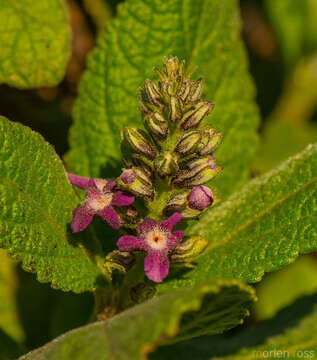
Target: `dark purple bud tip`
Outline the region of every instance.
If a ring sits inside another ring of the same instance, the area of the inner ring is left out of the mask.
[[[134,170],[130,169],[126,170],[124,170],[121,175],[120,178],[125,184],[130,184],[134,182],[135,180],[135,174]]]
[[[199,210],[204,210],[207,206],[212,204],[214,200],[211,190],[207,187],[202,185],[197,187],[193,188],[188,196],[189,207],[192,209]]]

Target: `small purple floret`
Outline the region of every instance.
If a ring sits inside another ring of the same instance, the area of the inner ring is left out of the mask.
[[[188,196],[188,202],[189,206],[191,209],[200,210],[200,211],[204,210],[207,206],[212,204],[214,200],[213,195],[211,191],[208,187],[202,185],[197,187],[193,188]]]
[[[184,235],[184,231],[172,231],[173,227],[181,220],[182,216],[180,213],[174,213],[167,221],[158,222],[150,218],[145,218],[142,223],[138,225],[139,236],[126,235],[119,238],[117,245],[120,251],[145,251],[147,255],[144,262],[145,275],[151,280],[155,282],[161,282],[168,275],[169,267],[169,260],[168,256],[180,241]]]
[[[116,186],[115,180],[112,179],[108,180],[88,178],[68,173],[68,177],[71,183],[76,186],[86,190],[86,198],[84,203],[76,208],[73,212],[73,217],[71,225],[73,231],[78,232],[83,231],[91,222],[95,216],[99,216],[108,223],[108,225],[117,230],[120,226],[120,219],[113,206],[128,206],[134,202],[134,196],[129,193],[119,190]]]
[[[124,170],[120,176],[120,179],[126,184],[130,184],[134,182],[135,180],[135,174],[134,170],[130,169],[126,170]]]

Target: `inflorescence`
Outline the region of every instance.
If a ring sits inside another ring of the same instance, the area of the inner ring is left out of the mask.
[[[74,232],[82,231],[89,225],[94,216],[99,216],[110,226],[115,229],[122,228],[126,234],[120,237],[117,243],[119,251],[124,253],[145,252],[144,268],[146,276],[154,282],[160,282],[168,275],[170,262],[188,262],[202,253],[208,244],[206,240],[199,237],[184,238],[184,231],[186,220],[198,218],[214,201],[213,193],[207,185],[221,170],[216,164],[213,152],[221,140],[221,134],[207,124],[202,125],[202,120],[213,110],[214,103],[201,100],[202,88],[202,79],[191,81],[190,74],[185,72],[184,64],[175,57],[170,59],[164,58],[164,70],[154,69],[159,78],[158,85],[148,79],[139,93],[139,97],[145,131],[134,127],[125,127],[121,132],[121,146],[124,164],[123,173],[116,179],[91,179],[68,173],[69,180],[72,184],[86,190],[86,201],[74,210],[71,227]],[[180,226],[182,230],[172,230],[176,226]]]

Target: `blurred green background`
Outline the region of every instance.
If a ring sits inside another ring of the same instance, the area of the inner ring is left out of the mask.
[[[303,149],[309,143],[317,142],[317,0],[240,0],[243,25],[243,37],[249,58],[250,68],[257,90],[257,100],[262,120],[259,130],[261,142],[252,167],[253,176],[266,172],[288,157]],[[67,142],[68,130],[71,123],[71,111],[80,78],[85,67],[86,56],[94,46],[98,33],[106,28],[121,2],[117,0],[67,0],[73,34],[72,45],[72,53],[64,79],[58,87],[23,91],[0,85],[0,114],[26,125],[39,132],[53,145],[61,157],[67,150]],[[0,250],[0,342],[16,342],[11,344],[16,350],[16,354],[38,347],[64,332],[87,322],[93,307],[93,300],[90,294],[76,295],[53,290],[46,284],[39,284],[33,275],[23,271]],[[293,264],[276,273],[267,275],[257,286],[259,300],[250,318],[244,327],[254,326],[257,322],[274,318],[283,307],[289,306],[302,296],[314,294],[317,290],[317,256],[311,254],[302,257]],[[1,329],[13,338],[6,338]],[[234,333],[242,330],[237,328]]]

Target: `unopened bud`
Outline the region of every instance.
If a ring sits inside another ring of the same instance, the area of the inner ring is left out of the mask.
[[[150,80],[146,80],[144,85],[145,91],[150,102],[157,106],[161,106],[161,104],[159,100],[161,99],[161,95],[159,90],[155,84],[155,83]]]
[[[171,256],[171,260],[174,262],[187,262],[192,260],[196,258],[203,253],[206,249],[208,245],[209,241],[203,238],[196,236],[192,237],[176,246]]]
[[[190,92],[191,88],[191,82],[189,81],[185,81],[187,82],[184,82],[179,94],[179,95],[184,103],[185,101],[186,103],[186,100]]]
[[[175,96],[171,96],[170,99],[170,105],[169,118],[171,122],[175,122],[179,120],[180,120],[181,116],[182,116],[181,105],[179,98]]]
[[[215,161],[213,155],[209,155],[192,161],[187,165],[188,169],[181,170],[174,179],[173,182],[176,186],[181,187],[192,187],[202,185],[210,181],[220,172],[222,168],[216,166]]]
[[[108,271],[110,274],[114,271],[112,270],[117,270],[124,273],[126,272],[134,265],[135,261],[135,257],[133,253],[127,252],[121,252],[117,250],[111,252],[107,255],[105,259],[104,266]]]
[[[191,209],[200,210],[200,211],[204,210],[207,206],[212,204],[214,200],[213,195],[211,191],[208,187],[202,185],[197,187],[193,188],[188,196],[188,204]]]
[[[171,196],[168,200],[164,209],[164,212],[168,215],[172,214],[175,212],[180,212],[186,208],[188,204],[187,198],[189,194],[189,190],[185,190]]]
[[[130,296],[133,302],[136,303],[142,303],[147,300],[151,298],[155,295],[156,291],[155,287],[151,285],[143,283],[139,283],[130,289]]]
[[[132,148],[137,152],[144,155],[150,159],[152,160],[156,157],[156,152],[149,140],[145,138],[145,137],[140,130],[135,128],[129,127],[125,127],[123,131],[124,139],[126,139]]]
[[[201,132],[196,130],[195,130],[187,132],[183,135],[179,141],[176,146],[175,151],[182,155],[186,155],[195,152],[195,150],[199,144],[201,139]]]
[[[150,113],[146,115],[145,114],[144,121],[145,126],[151,134],[159,138],[164,139],[167,137],[168,131],[168,126],[166,121],[163,117],[163,116],[157,113]]]
[[[158,156],[155,160],[155,168],[159,175],[162,177],[168,176],[176,173],[179,169],[175,155],[174,155],[169,152],[166,152],[161,155]]]
[[[192,82],[191,85],[190,93],[187,99],[185,100],[188,102],[194,102],[199,100],[202,92],[202,78],[201,78],[197,80]]]
[[[168,77],[172,80],[176,79],[179,75],[179,61],[177,57],[174,57],[170,59],[165,58],[163,59],[164,63],[164,68],[166,73]]]
[[[214,105],[213,103],[209,102],[200,102],[193,106],[193,108],[184,114],[180,122],[180,126],[184,129],[186,130],[195,127],[197,127],[200,123],[209,113],[212,109]]]
[[[222,133],[218,133],[213,129],[204,130],[201,141],[197,147],[197,152],[201,155],[206,155],[210,153],[217,147],[220,142],[222,137]]]
[[[126,190],[137,196],[145,197],[149,197],[152,198],[153,196],[153,191],[152,184],[150,184],[146,181],[145,181],[143,176],[140,176],[140,171],[139,173],[138,169],[134,168],[135,169],[128,169],[123,171],[123,172],[117,180],[117,184],[121,189]]]

